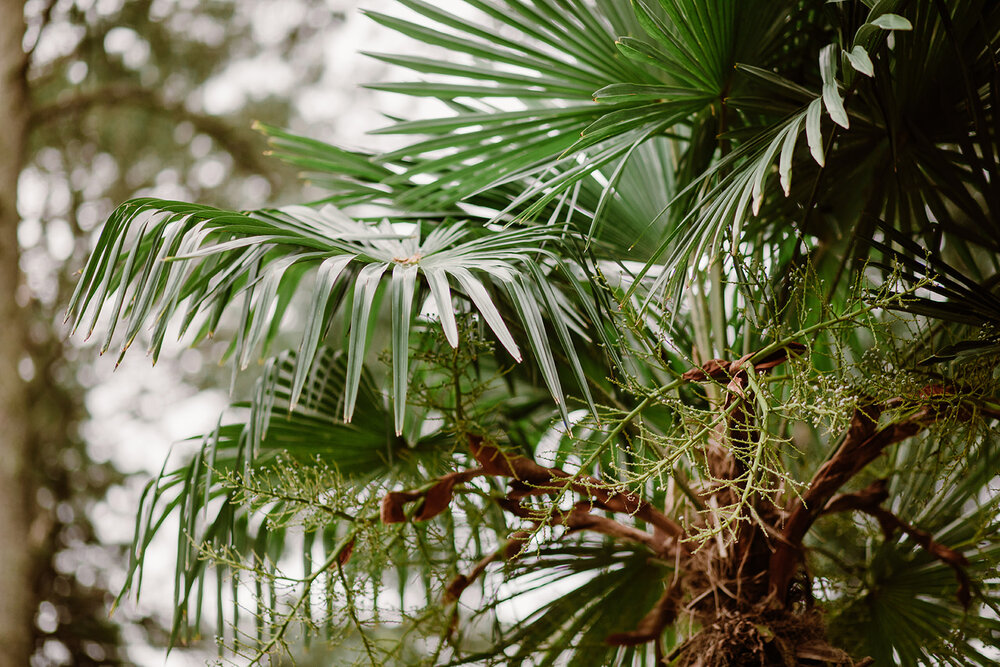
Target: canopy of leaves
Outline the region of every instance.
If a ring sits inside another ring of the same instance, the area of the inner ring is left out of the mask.
[[[126,348],[150,324],[153,355],[174,325],[194,340],[225,333],[237,368],[246,368],[284,330],[296,331],[300,346],[269,361],[242,418],[206,436],[200,456],[151,484],[138,525],[134,573],[164,516],[180,514],[176,633],[199,619],[208,561],[217,562],[234,586],[230,644],[255,660],[286,644],[291,626],[345,636],[360,660],[465,664],[857,664],[863,662],[990,664],[997,643],[995,421],[1000,415],[996,366],[996,63],[1000,10],[989,2],[785,2],[466,0],[456,13],[418,0],[400,0],[410,19],[372,13],[372,19],[430,47],[432,55],[377,55],[417,73],[418,81],[378,84],[383,90],[438,98],[453,112],[440,118],[396,121],[383,131],[416,138],[387,155],[349,151],[264,126],[277,154],[330,191],[312,206],[236,213],[166,201],[127,201],[111,217],[70,304],[72,317]],[[238,621],[242,600],[254,600],[254,632]],[[426,637],[427,655],[404,654],[407,636]],[[241,572],[251,573],[253,590],[240,592]]]

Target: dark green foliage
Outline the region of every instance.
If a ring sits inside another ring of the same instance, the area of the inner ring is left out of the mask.
[[[291,640],[290,628],[346,638],[345,650],[373,664],[656,664],[666,657],[676,665],[850,664],[867,656],[907,664],[990,664],[996,644],[996,508],[992,441],[1000,412],[994,343],[969,348],[963,326],[993,323],[997,269],[995,96],[1000,10],[990,2],[660,2],[466,1],[461,10],[402,0],[413,20],[372,13],[374,20],[426,45],[420,55],[378,55],[415,72],[419,79],[378,88],[445,101],[451,115],[394,123],[382,131],[416,138],[388,155],[347,151],[264,125],[277,154],[330,191],[313,207],[231,213],[196,205],[144,200],[119,206],[86,269],[72,309],[80,322],[105,310],[129,332],[153,319],[155,348],[174,313],[200,338],[234,311],[233,351],[243,367],[270,331],[301,328],[302,347],[266,363],[248,414],[208,436],[200,456],[151,486],[137,536],[136,569],[162,516],[181,515],[177,634],[199,613],[207,559],[254,577],[256,590],[234,598],[254,601],[256,643],[235,637],[236,648],[255,661]],[[296,326],[292,296],[312,293],[312,306]],[[406,637],[421,637],[424,655],[403,654]],[[337,287],[343,269],[355,288]]]

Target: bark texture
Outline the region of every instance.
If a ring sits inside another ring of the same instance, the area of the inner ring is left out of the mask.
[[[31,514],[29,455],[29,425],[27,420],[26,387],[18,372],[19,361],[26,355],[26,315],[18,304],[16,295],[20,277],[17,237],[17,185],[25,154],[29,114],[26,79],[26,56],[22,47],[24,31],[23,4],[20,0],[0,0],[0,153],[0,648],[0,667],[21,667],[28,664],[32,648],[34,602],[30,532]]]

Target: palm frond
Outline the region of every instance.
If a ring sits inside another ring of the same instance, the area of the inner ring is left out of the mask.
[[[423,434],[411,442],[393,433],[393,418],[370,374],[362,373],[356,398],[357,416],[350,424],[330,416],[342,411],[349,368],[347,357],[323,347],[313,358],[301,397],[295,398],[296,355],[287,353],[269,360],[249,402],[234,405],[245,418],[221,425],[201,438],[200,451],[184,466],[169,472],[165,470],[147,485],[140,504],[126,588],[141,588],[146,552],[168,518],[175,517],[179,527],[174,596],[173,636],[177,640],[191,627],[197,629],[203,602],[200,590],[211,581],[205,556],[211,553],[223,556],[214,575],[221,581],[228,573],[234,577],[240,569],[276,564],[286,552],[285,531],[268,527],[286,525],[289,517],[304,514],[331,535],[343,534],[350,525],[378,520],[370,514],[387,484],[416,485],[428,470],[445,470],[453,438],[442,431],[417,424],[414,432]],[[318,510],[312,497],[298,495],[301,481],[310,474],[318,475],[317,481],[325,485],[335,478],[356,495],[347,506],[331,496],[331,503]],[[369,516],[354,514],[356,506],[369,509]],[[234,618],[239,616],[240,595],[236,595]]]
[[[75,328],[85,324],[92,333],[112,294],[118,295],[108,311],[110,319],[101,351],[109,349],[120,321],[126,329],[119,357],[125,353],[145,322],[154,321],[151,348],[155,361],[174,316],[181,318],[181,336],[200,317],[204,320],[195,340],[214,334],[225,311],[241,307],[234,337],[238,368],[246,368],[260,347],[265,355],[273,329],[283,315],[305,272],[317,270],[299,356],[293,398],[299,396],[315,352],[335,313],[349,302],[348,377],[343,413],[347,421],[353,416],[363,360],[374,324],[376,296],[387,280],[391,287],[392,340],[396,433],[402,433],[407,389],[409,336],[414,301],[420,305],[428,289],[448,342],[455,348],[459,342],[453,314],[452,284],[458,287],[516,362],[523,358],[490,288],[501,287],[509,297],[526,331],[543,376],[565,419],[566,405],[542,315],[553,321],[564,354],[570,359],[583,393],[590,395],[565,323],[575,321],[567,301],[554,298],[551,287],[540,287],[537,281],[547,281],[547,269],[538,269],[552,253],[545,247],[561,238],[549,229],[482,230],[474,239],[462,223],[444,224],[433,229],[422,242],[416,234],[400,235],[387,220],[375,224],[357,223],[330,205],[317,210],[304,207],[236,214],[196,205],[145,199],[127,202],[112,216],[84,273],[70,306]],[[420,292],[416,288],[417,275],[424,277]],[[122,246],[127,237],[133,246],[127,251]]]
[[[982,649],[996,645],[1000,626],[990,614],[1000,605],[994,579],[1000,560],[1000,545],[997,541],[997,498],[982,499],[994,476],[998,450],[989,441],[982,441],[964,465],[957,466],[945,480],[925,468],[926,457],[938,447],[932,442],[902,447],[895,453],[893,464],[901,473],[895,477],[890,493],[895,500],[893,510],[932,536],[935,541],[958,551],[968,559],[963,572],[973,583],[971,607],[967,608],[956,598],[957,582],[955,570],[904,535],[892,540],[870,537],[855,544],[870,544],[868,551],[839,554],[847,559],[859,558],[855,572],[864,573],[861,592],[853,592],[845,605],[838,605],[831,631],[845,644],[878,660],[920,664],[951,663],[960,655],[962,664],[989,665],[996,660]]]

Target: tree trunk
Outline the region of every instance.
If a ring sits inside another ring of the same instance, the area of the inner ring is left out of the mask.
[[[0,155],[0,667],[21,667],[28,664],[32,649],[34,603],[30,531],[31,519],[30,472],[27,468],[29,433],[25,384],[18,372],[19,361],[26,356],[27,330],[26,314],[17,302],[16,295],[20,275],[17,230],[19,220],[16,203],[18,179],[25,155],[29,116],[26,79],[26,56],[22,47],[24,31],[23,4],[20,0],[0,0]]]

